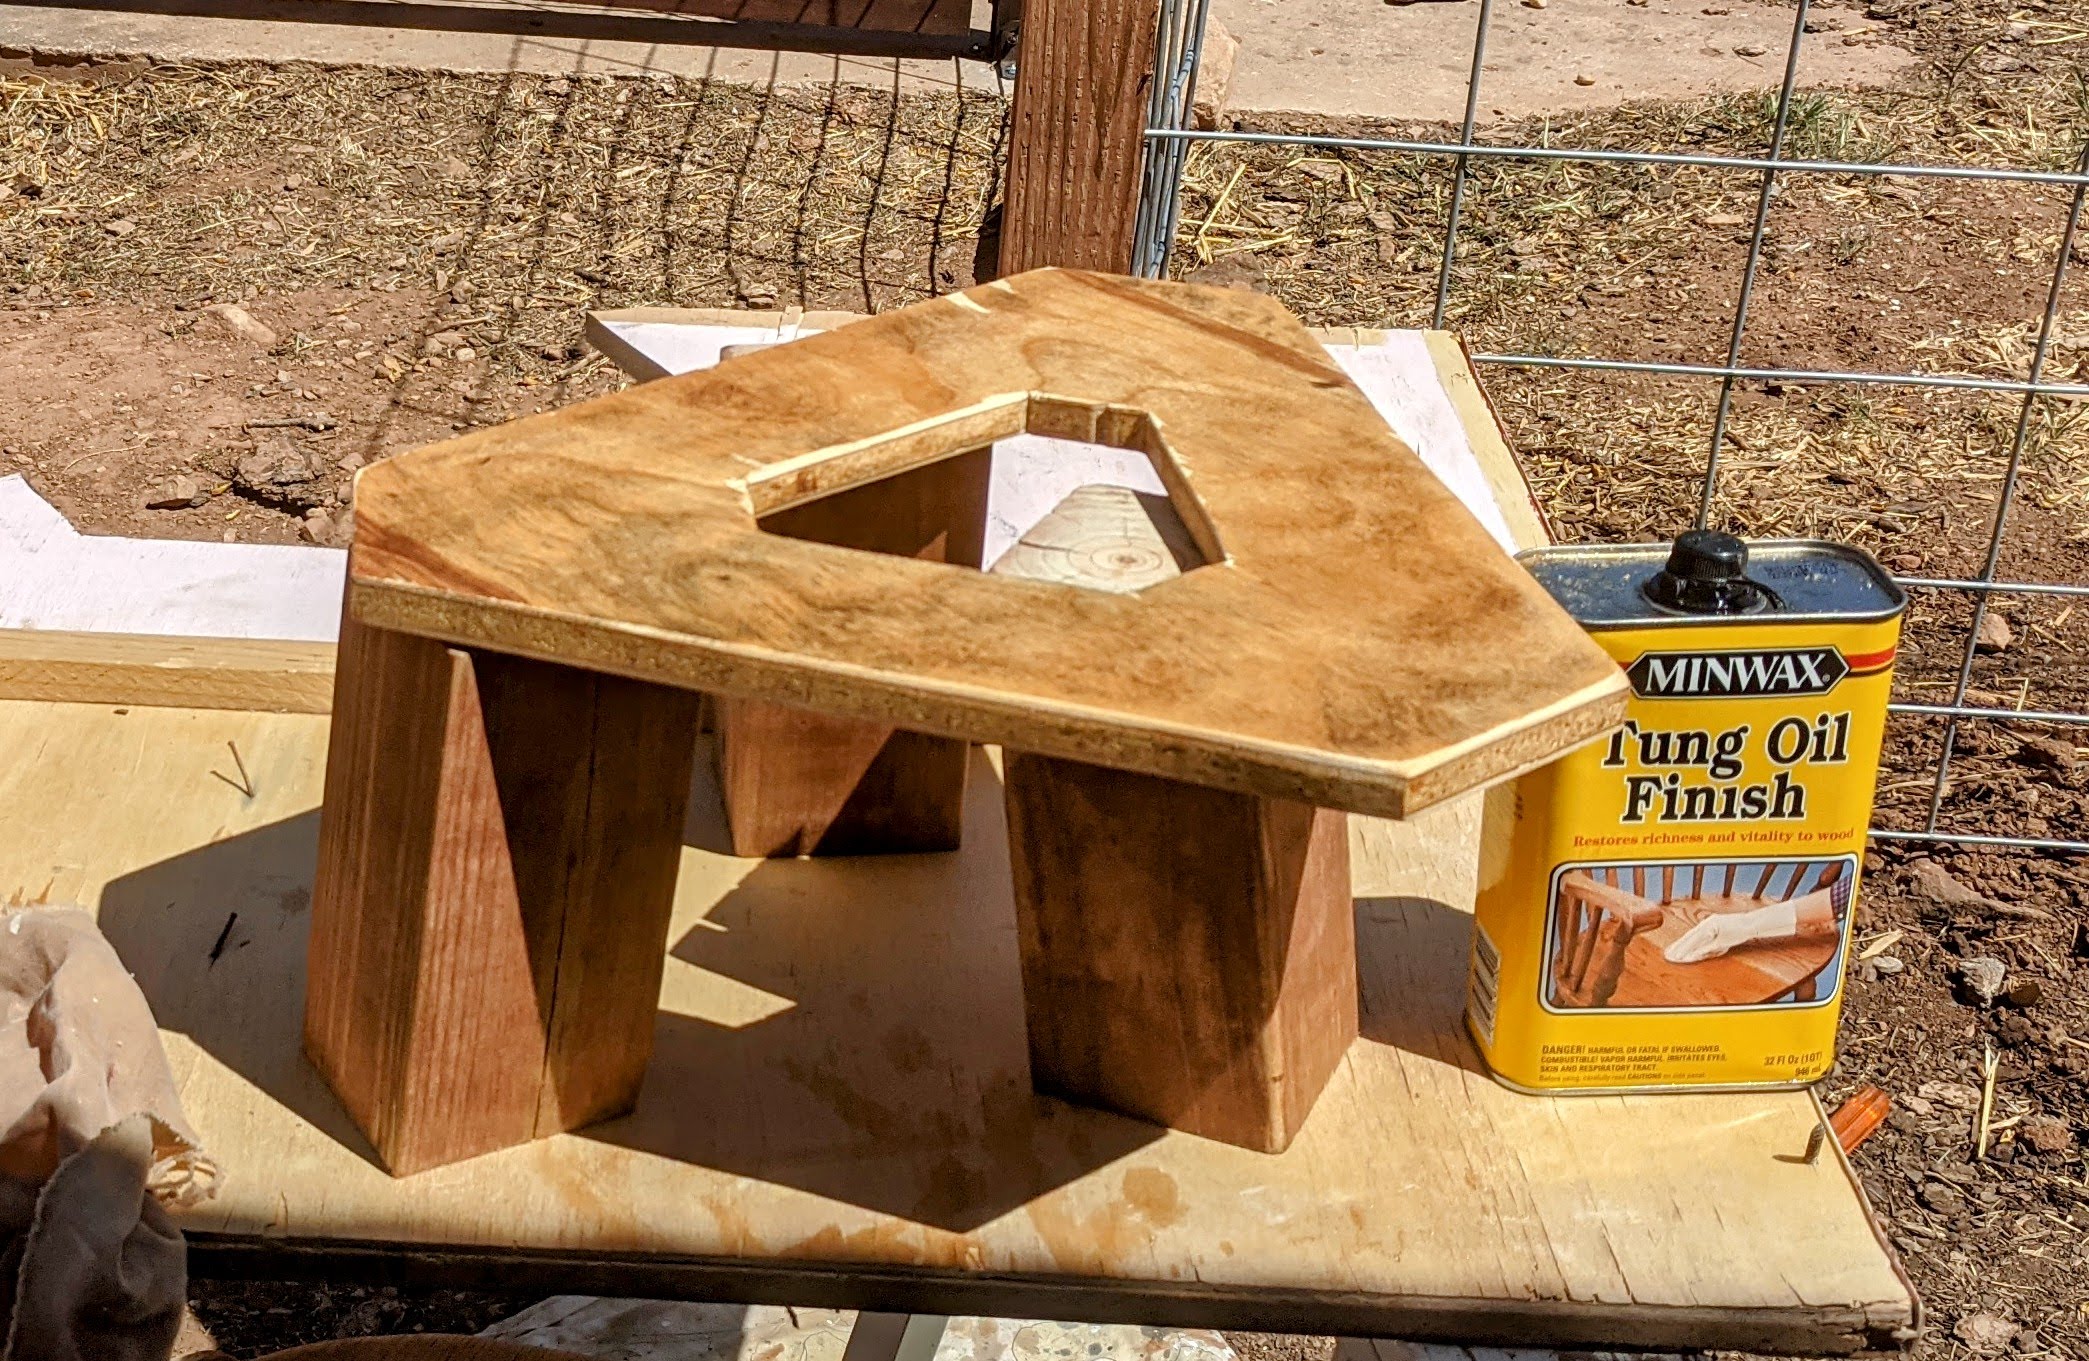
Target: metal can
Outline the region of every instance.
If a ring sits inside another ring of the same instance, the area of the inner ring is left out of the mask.
[[[1866,553],[1821,541],[1753,541],[1697,529],[1668,544],[1530,550],[1519,559],[1626,671],[1633,692],[1623,728],[1487,795],[1466,1018],[1491,1071],[1509,1086],[1548,1093],[1806,1086],[1832,1067],[1863,845],[1866,841],[1905,595]]]

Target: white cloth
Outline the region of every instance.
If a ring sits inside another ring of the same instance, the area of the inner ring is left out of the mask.
[[[1797,907],[1794,901],[1785,901],[1745,912],[1708,915],[1668,945],[1663,953],[1668,962],[1681,964],[1696,963],[1722,956],[1738,946],[1756,942],[1792,939],[1798,934]]]

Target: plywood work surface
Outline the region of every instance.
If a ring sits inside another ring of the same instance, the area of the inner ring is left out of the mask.
[[[1049,270],[1008,279],[390,459],[359,474],[352,609],[369,624],[628,675],[1353,811],[1398,815],[1542,761],[1607,729],[1623,711],[1622,675],[1389,429],[1324,349],[1273,300],[1243,293]],[[1025,431],[1146,451],[1213,564],[1133,595],[1113,596],[762,534],[753,517]]]
[[[1033,1096],[1025,1064],[1016,934],[995,769],[980,757],[962,852],[856,861],[754,861],[725,858],[715,789],[699,774],[685,839],[652,1067],[634,1116],[400,1181],[385,1176],[298,1047],[306,931],[326,728],[324,717],[15,702],[0,703],[0,900],[90,903],[163,1024],[188,1114],[228,1173],[223,1195],[186,1218],[200,1265],[240,1250],[265,1267],[308,1251],[337,1280],[357,1250],[423,1271],[469,1264],[507,1287],[1008,1313],[1023,1316],[1599,1344],[1702,1345],[1826,1352],[1891,1343],[1913,1306],[1832,1144],[1815,1165],[1800,1159],[1819,1109],[1803,1094],[1541,1099],[1512,1094],[1483,1075],[1457,1021],[1469,925],[1471,800],[1403,826],[1356,818],[1353,845],[1364,1031],[1288,1152],[1264,1156]]]

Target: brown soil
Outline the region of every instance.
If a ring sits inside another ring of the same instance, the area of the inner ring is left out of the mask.
[[[977,99],[776,96],[693,82],[238,69],[112,72],[108,81],[0,76],[0,467],[21,473],[87,531],[196,537],[340,538],[340,480],[353,465],[446,433],[606,390],[618,379],[578,345],[586,307],[642,304],[886,307],[969,282],[987,225],[1002,110]],[[1933,1355],[2089,1356],[2089,1194],[2078,1140],[2089,1125],[2089,867],[2062,855],[1929,850],[1981,907],[1943,902],[1917,847],[1875,849],[1859,929],[1878,955],[1856,970],[1831,1098],[1871,1082],[1897,1097],[1898,1113],[1854,1159],[1930,1310]],[[2066,206],[2053,189],[1869,179],[1795,181],[1777,199],[1744,362],[2022,375]],[[1482,351],[1721,362],[1758,182],[1747,173],[1474,163],[1449,318]],[[1958,575],[1981,567],[2020,406],[2010,397],[1789,382],[1739,386],[1714,515],[1751,534],[1823,534],[1871,546],[1903,573]],[[1178,272],[1269,289],[1314,322],[1414,325],[1429,319],[1448,172],[1409,158],[1210,148],[1193,156]],[[2073,125],[2074,10],[1902,4],[1895,32],[1935,61],[1904,90],[1815,98],[1795,127],[1795,154],[2065,164],[2076,148],[2043,130]],[[1669,535],[1694,513],[1718,384],[1490,366],[1484,375],[1562,538],[1643,539]],[[2060,837],[2089,834],[2089,779],[2075,726],[1975,723],[1961,728],[1943,808],[1946,827]],[[522,1300],[198,1283],[197,1308],[240,1355],[334,1334],[473,1326]],[[2036,406],[2001,570],[2046,581],[2089,581],[2089,432],[2079,403]],[[2001,707],[2089,708],[2089,613],[2059,598],[2003,598],[2011,642],[1974,660],[1970,702]],[[1767,124],[1760,99],[1627,109],[1509,134],[1564,142],[1754,151]],[[1948,700],[1963,657],[1969,606],[1957,592],[1918,593],[1897,687],[1903,699]],[[1928,806],[1940,725],[1896,721],[1881,790],[1882,823],[1917,827]],[[239,459],[286,443],[324,474],[301,493],[326,520],[238,484]],[[2063,295],[2053,377],[2089,376],[2089,294]],[[1965,1096],[1988,1043],[2000,1054],[1990,1157],[1976,1161]],[[1969,1001],[1957,966],[1976,955],[2001,961],[2012,1000]],[[207,305],[239,302],[279,336],[266,351],[218,327]],[[192,475],[204,506],[148,510],[164,483]]]

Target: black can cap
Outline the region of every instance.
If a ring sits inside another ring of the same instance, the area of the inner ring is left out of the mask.
[[[1665,567],[1643,583],[1641,590],[1648,600],[1663,609],[1690,614],[1742,614],[1756,612],[1779,604],[1775,592],[1747,577],[1748,549],[1744,540],[1718,530],[1692,529],[1676,537]]]

